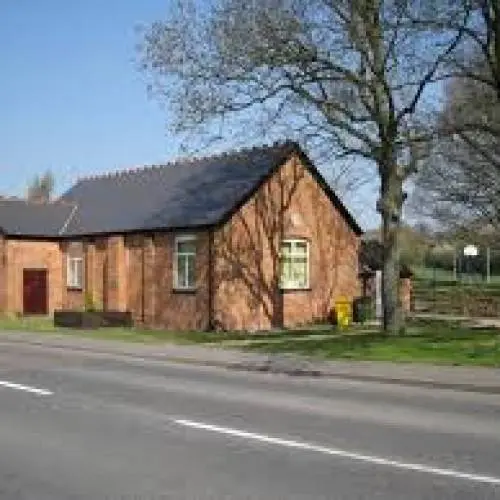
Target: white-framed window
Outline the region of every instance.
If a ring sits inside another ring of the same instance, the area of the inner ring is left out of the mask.
[[[83,258],[81,257],[67,256],[67,288],[83,289]]]
[[[192,235],[183,235],[175,238],[174,263],[174,288],[180,290],[194,290],[196,286],[196,237]]]
[[[309,288],[309,241],[301,239],[288,239],[281,242],[281,271],[280,284],[282,289],[305,289]]]

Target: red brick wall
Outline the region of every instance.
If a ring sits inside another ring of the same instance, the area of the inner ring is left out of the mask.
[[[95,237],[84,242],[85,268],[85,288],[83,297],[87,295],[92,298],[92,302],[97,309],[109,309],[108,298],[110,294],[108,264],[109,258],[108,237]]]
[[[95,240],[95,243],[92,244],[95,249],[94,278],[94,285],[92,291],[99,307],[106,309],[108,308],[108,266],[107,243],[107,238],[103,237]]]
[[[226,329],[263,329],[284,324],[289,326],[327,318],[336,299],[340,297],[351,299],[359,293],[358,268],[358,250],[359,240],[340,213],[334,208],[326,195],[310,174],[300,163],[298,159],[291,159],[224,227],[215,233],[215,278],[214,317],[216,326]],[[310,291],[281,291],[278,286],[280,270],[279,259],[280,241],[287,238],[304,238],[310,242]]]
[[[400,303],[402,310],[403,314],[408,314],[411,310],[412,293],[413,289],[413,283],[412,278],[400,278],[399,283],[399,291]],[[371,297],[375,300],[376,289],[375,280],[375,272],[373,275],[365,278],[365,292],[366,296]]]
[[[142,235],[127,236],[125,242],[126,249],[128,254],[127,259],[127,271],[128,275],[127,280],[128,284],[127,297],[127,310],[132,311],[135,322],[142,321],[143,317],[144,294],[143,271],[143,250],[144,238]]]
[[[154,326],[156,321],[157,301],[162,298],[158,296],[158,289],[156,261],[157,250],[156,252],[155,236],[148,236],[143,237],[142,245],[143,247],[142,256],[144,264],[143,271],[143,277],[145,285],[143,307],[143,320],[145,324]]]
[[[400,294],[401,307],[404,314],[408,314],[411,309],[412,285],[412,278],[401,278],[399,286],[400,286],[399,294]]]
[[[64,303],[64,308],[75,310],[83,310],[85,306],[84,299],[84,292],[82,291],[70,289],[66,289],[66,297]]]
[[[107,241],[107,286],[105,291],[106,295],[106,305],[109,310],[125,311],[127,308],[127,280],[128,276],[127,269],[127,250],[125,246],[125,237],[121,235],[109,237]]]
[[[5,311],[13,313],[23,313],[23,269],[47,269],[48,302],[48,310],[50,314],[56,309],[60,309],[64,303],[64,295],[65,285],[63,269],[63,253],[58,242],[20,240],[8,239],[6,243],[6,255],[7,277],[6,281],[7,285]]]
[[[109,237],[103,236],[61,243],[63,263],[62,269],[63,277],[62,281],[63,285],[63,303],[65,308],[81,310],[85,308],[87,297],[96,309],[111,309],[126,310],[127,304],[123,297],[127,293],[126,252],[123,243],[123,237]],[[67,258],[69,253],[81,255],[84,260],[83,280],[84,284],[82,290],[66,289]]]
[[[67,260],[69,255],[74,256],[84,257],[83,246],[80,242],[68,242],[64,241],[60,243],[62,255],[62,287],[63,307],[66,309],[79,310],[83,310],[84,306],[84,286],[82,290],[72,289],[67,289]],[[86,275],[85,268],[85,262],[84,265],[84,284]]]
[[[197,247],[196,270],[196,293],[190,293],[178,292],[173,289],[173,264],[175,235],[168,233],[155,235],[155,249],[154,272],[151,277],[156,281],[154,324],[175,329],[208,329],[208,233],[198,233],[196,243]]]
[[[7,311],[7,250],[6,240],[0,233],[0,313]]]
[[[135,322],[152,327],[161,327],[170,329],[191,330],[207,329],[209,320],[208,309],[208,233],[196,233],[197,252],[196,263],[196,273],[197,283],[196,290],[188,292],[174,290],[173,282],[175,233],[157,233],[153,235],[139,235],[127,236],[125,240],[125,246],[127,254],[127,309],[132,311]]]

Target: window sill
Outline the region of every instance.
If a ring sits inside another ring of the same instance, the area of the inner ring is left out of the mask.
[[[195,294],[197,293],[197,289],[195,288],[173,288],[172,291],[175,294]]]
[[[283,293],[288,293],[307,292],[311,292],[312,290],[312,288],[311,287],[307,287],[303,288],[302,287],[298,288],[293,288],[289,287],[291,288],[280,288],[280,292]]]
[[[83,291],[83,287],[72,286],[68,286],[66,287],[68,291],[76,291],[81,292]]]

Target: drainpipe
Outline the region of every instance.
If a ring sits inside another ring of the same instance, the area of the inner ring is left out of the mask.
[[[142,234],[142,239],[141,272],[141,323],[143,327],[145,323],[145,294],[146,292],[145,287],[146,283],[145,276],[145,262],[146,236]]]
[[[214,328],[214,301],[213,292],[214,264],[214,260],[213,249],[214,243],[213,241],[214,235],[212,227],[208,232],[208,328],[211,332]]]

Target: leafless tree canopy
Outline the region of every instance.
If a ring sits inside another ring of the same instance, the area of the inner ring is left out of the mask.
[[[500,2],[496,0],[478,0],[471,2],[463,0],[457,4],[460,9],[471,8],[471,22],[466,26],[455,25],[454,30],[464,30],[464,43],[451,54],[448,67],[453,78],[446,86],[444,106],[436,116],[438,134],[432,144],[429,156],[423,164],[417,177],[416,188],[412,201],[417,214],[431,217],[445,229],[482,232],[486,226],[489,233],[499,234],[500,226]]]
[[[153,24],[146,33],[142,50],[144,68],[152,76],[154,88],[166,98],[174,114],[177,131],[195,130],[216,137],[220,128],[231,129],[241,118],[244,128],[237,131],[247,135],[253,124],[260,123],[269,130],[284,131],[286,136],[297,135],[302,143],[325,146],[339,157],[363,157],[375,165],[380,178],[380,197],[377,207],[382,216],[384,251],[384,327],[394,332],[399,331],[398,300],[399,251],[398,235],[404,198],[403,183],[416,169],[426,153],[429,140],[435,137],[433,114],[438,106],[439,84],[459,68],[464,73],[463,55],[467,52],[462,44],[477,44],[483,40],[472,36],[485,25],[478,2],[462,0],[281,0],[213,0],[209,2],[180,1],[166,19]]]
[[[451,27],[457,31],[463,31],[465,43],[459,47],[459,50],[455,51],[450,59],[451,67],[455,70],[455,74],[477,82],[490,88],[495,93],[497,98],[500,99],[500,4],[499,0],[458,0],[456,9],[471,12],[470,20],[466,25],[456,24],[451,20],[444,25],[447,30]]]
[[[144,63],[154,77],[156,85],[172,105],[178,131],[196,128],[214,133],[214,128],[237,115],[243,117],[266,111],[265,116],[274,118],[267,126],[288,124],[302,138],[325,139],[340,155],[355,154],[376,161],[385,140],[392,140],[399,149],[404,149],[413,126],[409,117],[425,119],[424,101],[426,86],[443,77],[440,65],[462,38],[463,32],[437,29],[436,25],[454,20],[453,26],[462,24],[468,13],[455,8],[455,2],[435,1],[314,0],[307,2],[296,0],[214,0],[210,6],[189,2],[181,2],[166,21],[154,23],[146,35],[143,47]]]
[[[441,137],[435,143],[431,153],[421,169],[417,178],[416,187],[419,204],[425,215],[429,215],[438,221],[441,225],[454,228],[480,224],[486,224],[500,231],[500,103],[492,87],[474,80],[455,80],[448,88],[446,105],[439,117],[440,126],[447,128],[454,127],[455,133],[450,136]]]

